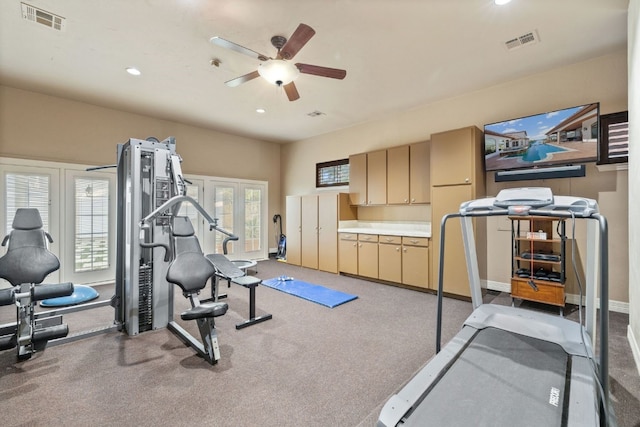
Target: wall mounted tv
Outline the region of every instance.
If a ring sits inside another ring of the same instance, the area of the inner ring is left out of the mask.
[[[484,136],[485,168],[488,171],[516,171],[522,169],[534,170],[550,166],[564,166],[598,161],[599,115],[599,103],[593,103],[484,125]]]

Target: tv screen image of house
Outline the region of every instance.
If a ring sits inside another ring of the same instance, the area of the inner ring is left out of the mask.
[[[571,165],[598,161],[599,115],[599,102],[585,105],[572,107],[485,125],[484,132],[485,170],[490,171],[536,168],[553,165]]]

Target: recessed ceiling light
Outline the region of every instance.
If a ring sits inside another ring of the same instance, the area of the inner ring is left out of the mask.
[[[129,74],[135,76],[139,76],[141,75],[141,71],[134,67],[129,67],[125,69]]]
[[[504,5],[510,2],[512,0],[494,0],[494,3],[499,6]]]
[[[258,108],[257,107],[256,112],[260,114],[263,114],[267,111],[263,108]]]

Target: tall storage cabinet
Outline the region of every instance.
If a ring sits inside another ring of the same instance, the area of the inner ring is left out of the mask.
[[[293,265],[301,265],[301,234],[302,230],[301,217],[301,196],[286,196],[286,224],[285,228],[286,238],[286,262]]]
[[[445,214],[458,212],[462,202],[483,197],[485,193],[485,174],[483,166],[482,133],[477,127],[473,126],[431,135],[430,153],[432,224],[431,287],[437,290],[440,258],[440,223]],[[469,282],[466,268],[460,221],[456,219],[447,221],[444,267],[444,292],[454,295],[470,297]],[[485,243],[485,221],[474,219],[475,237],[479,248]],[[481,271],[485,255],[481,248],[478,252]]]
[[[349,203],[349,195],[345,193],[324,193],[315,195],[287,196],[286,201],[286,208],[287,262],[291,264],[336,273],[338,272],[338,220],[352,220],[356,218],[356,211]]]

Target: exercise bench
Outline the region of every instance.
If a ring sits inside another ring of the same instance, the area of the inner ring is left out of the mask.
[[[218,283],[219,279],[227,280],[228,283],[234,283],[249,289],[249,319],[246,320],[236,325],[236,329],[241,329],[273,318],[271,314],[267,314],[257,317],[255,315],[255,297],[256,287],[262,283],[262,280],[256,277],[247,275],[223,254],[209,254],[205,256],[212,263],[216,270],[212,285],[212,297],[215,302],[218,298]]]

